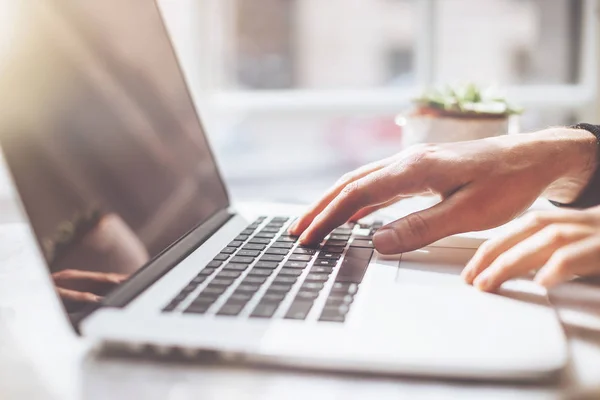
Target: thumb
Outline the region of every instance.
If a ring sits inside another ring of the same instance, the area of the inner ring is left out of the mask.
[[[376,250],[383,254],[397,254],[418,249],[434,242],[447,236],[465,231],[467,226],[467,220],[463,215],[468,208],[468,201],[467,196],[464,192],[460,191],[427,209],[413,213],[382,227],[374,234],[373,241]]]

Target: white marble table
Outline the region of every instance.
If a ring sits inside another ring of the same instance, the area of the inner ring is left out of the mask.
[[[362,399],[430,399],[449,398],[472,399],[548,399],[569,398],[583,393],[588,398],[600,398],[600,392],[590,392],[596,387],[600,388],[600,285],[571,283],[550,295],[564,323],[572,354],[572,362],[563,375],[551,382],[523,385],[447,381],[323,373],[207,363],[192,364],[112,357],[95,351],[90,343],[77,337],[71,330],[58,308],[57,299],[47,283],[43,269],[33,261],[31,238],[10,202],[1,204],[0,223],[0,399],[197,399],[285,399],[289,398]]]

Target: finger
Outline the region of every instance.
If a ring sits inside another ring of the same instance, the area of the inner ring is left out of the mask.
[[[92,293],[86,292],[81,292],[74,290],[57,287],[57,291],[62,300],[66,301],[78,303],[96,303],[100,302],[102,298]]]
[[[432,207],[409,215],[383,227],[374,234],[373,241],[376,249],[383,254],[395,254],[415,250],[450,235],[465,231],[466,214],[472,208],[469,201],[471,194],[467,188],[458,191]]]
[[[535,278],[536,282],[544,286],[549,288],[577,276],[585,276],[600,275],[600,235],[595,235],[571,244],[562,248],[553,254],[546,264],[538,273]]]
[[[360,210],[353,215],[349,220],[355,222],[375,212],[390,206],[396,203],[402,199],[410,197],[411,196],[397,196],[392,199],[383,203],[371,206],[366,207]]]
[[[573,210],[552,210],[554,211],[532,212],[527,214],[522,218],[520,223],[510,232],[497,238],[489,240],[479,247],[476,253],[463,270],[461,275],[468,284],[472,284],[474,279],[498,257],[504,252],[552,223],[583,223],[587,222],[585,215],[581,211]]]
[[[364,207],[385,202],[400,194],[413,194],[421,181],[415,177],[415,168],[396,165],[391,165],[374,172],[347,185],[312,222],[299,239],[301,244],[318,244],[330,232],[337,227],[348,221],[351,216]]]
[[[373,172],[377,171],[386,166],[393,160],[393,156],[385,159],[365,165],[345,175],[336,182],[333,187],[328,190],[324,196],[311,206],[305,214],[295,221],[289,229],[288,231],[290,234],[298,236],[304,232],[313,221],[316,216],[318,215],[330,204],[347,185]]]
[[[584,225],[568,224],[553,224],[548,226],[522,241],[506,251],[493,261],[489,267],[475,277],[473,284],[479,289],[485,291],[493,291],[497,289],[507,280],[524,275],[530,271],[539,269],[549,260],[553,253],[562,247],[594,234],[594,230]]]
[[[52,276],[56,285],[63,288],[81,291],[89,291],[102,294],[113,288],[127,279],[128,276],[124,274],[112,273],[105,273],[99,272],[68,269],[53,274]]]

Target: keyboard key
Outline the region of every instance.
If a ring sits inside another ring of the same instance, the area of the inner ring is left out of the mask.
[[[220,253],[225,254],[233,254],[237,249],[233,247],[226,247],[220,251],[222,252]]]
[[[305,281],[308,282],[327,282],[328,278],[329,280],[329,275],[327,274],[322,274],[310,273],[306,276]]]
[[[268,288],[267,292],[273,292],[286,293],[290,291],[293,285],[289,284],[273,284]]]
[[[271,245],[271,248],[278,248],[291,249],[294,245],[294,243],[290,242],[276,242]]]
[[[293,254],[287,259],[290,261],[310,261],[312,257],[312,255],[304,254]]]
[[[350,304],[354,301],[354,296],[350,295],[338,296],[334,294],[333,295],[329,294],[331,295],[327,298],[326,305],[327,306],[338,306],[344,304]]]
[[[335,282],[332,288],[331,293],[342,294],[350,294],[352,295],[357,293],[358,292],[359,284],[355,283]]]
[[[313,303],[309,301],[294,301],[290,307],[288,311],[285,316],[286,319],[305,320],[312,307]]]
[[[338,240],[347,241],[350,239],[350,235],[337,234],[333,234],[328,238],[331,240]]]
[[[314,263],[313,265],[316,266],[329,266],[333,267],[337,264],[338,260],[326,259],[317,259]]]
[[[259,232],[268,233],[277,233],[281,230],[281,226],[266,226]]]
[[[223,254],[221,253],[216,256],[215,256],[213,260],[220,261],[224,261],[228,259],[229,257],[229,255],[227,254]]]
[[[252,257],[244,257],[234,256],[231,260],[231,262],[235,263],[248,264],[252,263],[254,260],[254,258]]]
[[[205,297],[217,296],[217,297],[223,293],[226,289],[226,287],[218,285],[212,286],[212,282],[201,292],[200,296]]]
[[[228,247],[236,247],[236,248],[242,245],[243,243],[243,241],[239,241],[235,240],[231,242],[228,245]]]
[[[212,304],[191,304],[185,311],[184,309],[184,313],[189,313],[202,314],[206,313]]]
[[[241,272],[240,271],[230,270],[221,270],[216,276],[216,278],[226,278],[235,280],[237,278],[241,275]]]
[[[339,254],[343,253],[344,249],[343,247],[325,246],[324,246],[321,251],[324,252],[331,253],[335,253]]]
[[[343,305],[335,306],[330,306],[326,305],[323,310],[322,312],[324,313],[331,314],[343,315],[344,316],[349,312],[350,308],[349,304],[341,304]]]
[[[275,237],[277,235],[274,233],[262,232],[258,232],[254,237],[259,238],[266,238],[271,239]]]
[[[224,268],[224,270],[241,271],[247,270],[245,269],[248,268],[248,264],[234,263],[229,262]]]
[[[236,279],[232,279],[224,278],[222,279],[217,277],[211,281],[210,284],[210,285],[215,286],[227,287],[231,285],[235,280]]]
[[[326,240],[325,246],[332,247],[345,247],[347,243],[347,241],[341,240],[328,240],[327,242]]]
[[[260,253],[260,251],[256,250],[249,250],[241,249],[243,250],[239,250],[236,254],[236,256],[249,257],[257,257]]]
[[[289,217],[280,216],[276,216],[271,219],[271,222],[287,222],[289,219]]]
[[[214,268],[210,268],[206,267],[200,271],[198,275],[199,276],[208,276],[212,274],[216,269]]]
[[[373,244],[371,240],[368,240],[354,239],[350,245],[351,247],[368,248],[370,249],[373,248]]]
[[[161,310],[164,312],[170,312],[174,310],[179,304],[180,303],[170,303]]]
[[[264,244],[266,245],[270,243],[271,241],[270,239],[266,238],[261,238],[255,237],[251,239],[250,238],[249,243],[256,244]]]
[[[237,236],[234,240],[234,241],[238,241],[245,242],[247,239],[248,241],[249,235],[245,235],[241,234]]]
[[[213,268],[217,268],[221,266],[223,262],[224,261],[214,260],[212,261],[210,261],[207,265],[207,267]]]
[[[203,292],[193,300],[192,304],[207,304],[209,305],[213,303],[218,297],[218,295],[212,295],[204,294],[204,292]]]
[[[219,311],[218,310],[217,315],[228,316],[235,316],[239,314],[243,309],[245,305],[246,304],[238,303],[231,303],[227,302],[227,303],[223,305]]]
[[[279,264],[278,262],[268,261],[262,261],[262,259],[256,263],[254,267],[257,268],[271,269],[275,269],[277,268]]]
[[[342,228],[338,228],[334,230],[333,230],[332,234],[341,235],[351,235],[353,230],[352,229]]]
[[[299,269],[296,269],[284,268],[279,271],[279,275],[284,276],[295,276],[297,277],[303,274],[303,270]]]
[[[326,312],[324,311],[321,315],[319,319],[319,321],[326,322],[336,322],[341,323],[345,322],[345,315],[341,315],[335,312],[328,311]]]
[[[283,261],[284,257],[285,256],[270,254],[266,254],[261,257],[260,261],[264,261],[279,262]]]
[[[323,289],[324,285],[323,283],[315,282],[307,282],[303,283],[300,289],[302,291],[315,291],[317,292]]]
[[[319,292],[309,291],[304,291],[300,290],[296,295],[295,300],[304,301],[313,301],[318,298],[319,294]]]
[[[301,247],[299,247],[294,250],[293,254],[301,254],[314,255],[317,251],[317,249],[311,248]]]
[[[243,250],[256,250],[261,251],[265,249],[266,245],[264,244],[260,244],[248,243],[250,244],[246,244],[243,248]]]
[[[278,303],[282,301],[285,297],[286,295],[285,293],[277,292],[268,292],[263,295],[261,302],[270,303]]]
[[[253,293],[257,292],[260,289],[261,285],[250,284],[246,284],[242,283],[236,288],[236,292]]]
[[[267,277],[271,275],[273,271],[274,270],[269,269],[265,269],[253,268],[253,269],[249,271],[248,275],[251,276],[258,276]]]
[[[332,273],[334,268],[330,266],[313,266],[310,271],[310,273],[324,273],[328,274]]]
[[[284,256],[288,254],[289,250],[290,249],[280,248],[276,248],[270,247],[272,248],[267,249],[266,254],[284,255]]]
[[[256,276],[249,276],[245,277],[242,283],[247,284],[259,285],[263,284],[266,280],[267,279],[266,277]]]
[[[195,276],[190,283],[191,284],[195,285],[195,286],[199,285],[205,281],[207,277],[205,276]]]
[[[253,295],[250,293],[243,292],[239,292],[235,291],[229,298],[227,302],[234,302],[245,303],[252,299]]]
[[[332,253],[326,252],[321,251],[318,256],[319,259],[323,259],[338,260],[340,257],[341,259],[341,254],[336,253]]]
[[[297,277],[293,276],[279,275],[274,279],[273,283],[277,284],[281,284],[292,285],[297,281]]]
[[[259,318],[271,318],[275,313],[280,303],[266,303],[260,302],[253,311],[250,317]]]
[[[239,234],[246,235],[252,235],[254,233],[254,229],[253,229],[249,228],[251,229],[246,229]]]
[[[277,239],[277,242],[285,242],[294,243],[296,242],[298,238],[297,237],[289,236],[282,236]]]
[[[305,269],[308,264],[307,262],[301,261],[288,261],[284,264],[284,268]]]
[[[365,273],[370,261],[373,252],[374,251],[368,248],[350,247],[347,252],[343,260],[339,271],[336,277],[336,282],[356,283],[360,283]]]

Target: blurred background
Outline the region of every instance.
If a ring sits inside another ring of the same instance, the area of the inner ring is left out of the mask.
[[[160,6],[225,177],[236,200],[274,200],[288,202],[309,202],[345,172],[367,162],[399,151],[402,132],[393,122],[394,116],[409,106],[410,100],[429,84],[469,82],[499,85],[511,100],[525,107],[526,111],[520,120],[520,130],[526,131],[583,120],[590,122],[599,122],[597,44],[600,38],[596,29],[598,13],[596,0],[159,0]]]

